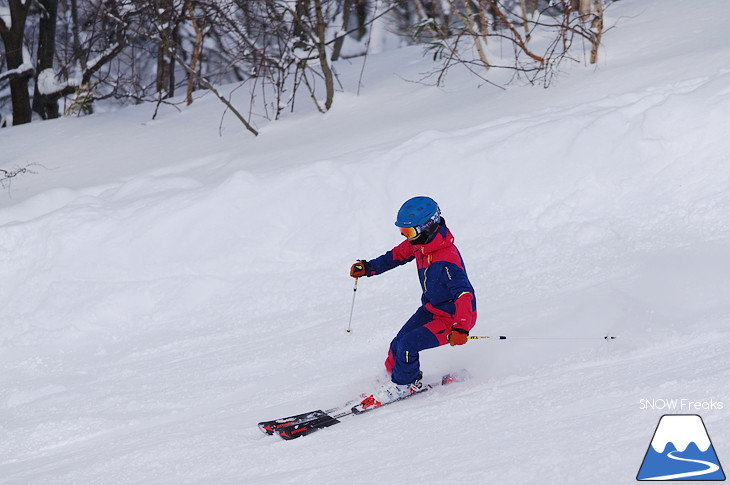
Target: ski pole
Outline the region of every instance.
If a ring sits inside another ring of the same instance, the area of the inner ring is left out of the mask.
[[[618,338],[615,336],[608,335],[601,337],[509,337],[510,340],[593,340],[597,339],[612,340]],[[494,339],[505,340],[509,338],[506,336],[469,336],[468,339]]]
[[[346,334],[348,334],[348,335],[352,333],[351,325],[353,316],[354,309],[355,299],[357,288],[358,278],[355,278],[355,281],[353,289],[353,294],[350,314],[348,326],[346,330]]]

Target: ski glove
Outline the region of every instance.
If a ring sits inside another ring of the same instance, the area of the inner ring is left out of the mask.
[[[454,327],[447,337],[448,340],[451,346],[460,345],[464,345],[468,341],[469,333],[462,329]]]
[[[367,262],[364,260],[359,260],[351,266],[350,272],[350,276],[354,278],[359,278],[367,275]]]

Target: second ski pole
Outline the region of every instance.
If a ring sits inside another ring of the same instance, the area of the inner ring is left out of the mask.
[[[600,337],[509,337],[510,340],[594,340],[599,339],[608,340],[613,340],[617,338],[617,336],[607,335]],[[471,340],[482,339],[494,339],[505,340],[509,338],[506,336],[470,336],[467,338]]]
[[[358,280],[358,278],[355,278],[355,281],[353,289],[353,295],[352,299],[350,315],[347,329],[346,330],[346,334],[351,334],[352,332],[351,326],[353,317],[354,307],[357,288]]]

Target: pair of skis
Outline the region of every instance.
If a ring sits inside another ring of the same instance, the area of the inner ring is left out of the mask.
[[[418,390],[398,400],[383,404],[376,404],[358,400],[348,402],[340,406],[324,410],[317,410],[277,419],[258,423],[259,430],[269,435],[277,435],[286,440],[290,440],[311,434],[322,429],[335,425],[346,419],[377,409],[383,406],[404,400],[428,391],[436,387],[445,385],[455,382],[461,382],[467,379],[469,375],[466,371],[462,371],[446,374],[438,382],[426,383]]]

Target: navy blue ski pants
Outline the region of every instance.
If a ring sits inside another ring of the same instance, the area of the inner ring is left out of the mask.
[[[440,346],[448,343],[447,336],[451,328],[452,323],[450,319],[435,315],[422,306],[415,313],[404,325],[392,341],[385,364],[386,369],[391,375],[393,382],[400,384],[412,384],[417,378],[420,370],[419,351]]]

